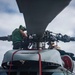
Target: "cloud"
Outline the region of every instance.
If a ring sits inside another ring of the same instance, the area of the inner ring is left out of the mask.
[[[60,34],[60,32],[64,34],[67,34],[69,32],[73,31],[73,30],[75,27],[75,13],[73,12],[75,12],[74,8],[70,7],[70,5],[67,7],[58,15],[57,16],[54,20],[50,23],[49,24],[47,28],[47,29],[55,32],[59,32]]]
[[[18,8],[16,1],[17,0],[0,0],[0,12],[13,13],[15,13],[19,11]]]
[[[23,14],[17,13],[19,14],[11,14],[1,13],[0,16],[0,29],[1,27],[0,32],[1,32],[0,37],[2,35],[6,35],[4,34],[9,35],[10,35],[15,28],[18,28],[20,24],[25,26],[24,17],[23,19]]]
[[[70,7],[74,8],[75,6],[75,0],[71,0],[70,5]]]

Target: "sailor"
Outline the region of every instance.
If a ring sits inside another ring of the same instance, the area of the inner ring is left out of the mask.
[[[24,39],[27,38],[27,34],[23,32],[26,31],[26,28],[21,25],[20,24],[19,28],[16,28],[12,33],[12,39],[13,45],[13,49],[22,49],[23,48],[25,43],[24,44]]]

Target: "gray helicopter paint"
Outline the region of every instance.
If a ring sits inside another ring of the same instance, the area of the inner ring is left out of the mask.
[[[41,50],[40,53],[41,57],[41,61],[48,62],[56,63],[62,66],[62,62],[60,54],[57,50],[53,49],[51,50]],[[13,59],[13,61],[22,60],[28,60],[39,61],[39,59],[38,50],[30,50],[32,51],[28,50],[22,50],[18,51],[18,52],[14,54]],[[12,59],[12,57],[13,53],[17,50],[10,50],[6,52],[4,56],[3,62],[2,63],[11,61]]]

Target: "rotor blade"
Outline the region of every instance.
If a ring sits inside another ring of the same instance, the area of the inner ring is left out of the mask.
[[[5,41],[12,41],[12,35],[7,35],[9,36],[4,36],[0,37],[0,40]]]
[[[20,12],[23,13],[25,20],[28,34],[29,33],[30,34],[34,33],[40,36],[42,36],[42,35],[44,32],[47,26],[60,12],[68,5],[71,0],[16,0],[19,8]]]
[[[3,36],[5,37],[0,37],[0,40],[4,40],[2,41],[7,40],[7,36]]]

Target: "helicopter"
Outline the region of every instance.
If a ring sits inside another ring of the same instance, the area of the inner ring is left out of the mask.
[[[55,46],[52,45],[52,42],[59,41],[59,40],[65,42],[75,41],[75,39],[74,37],[70,37],[66,35],[59,34],[59,33],[55,35],[53,35],[53,32],[47,31],[45,31],[46,28],[48,24],[49,23],[69,4],[71,0],[44,0],[46,1],[42,0],[16,0],[17,3],[19,8],[20,12],[23,13],[25,20],[27,29],[27,33],[30,34],[28,35],[33,37],[31,38],[28,37],[28,38],[30,42],[28,42],[32,45],[30,45],[28,50],[18,49],[20,50],[10,50],[5,53],[2,63],[2,67],[6,70],[9,70],[7,71],[6,71],[8,75],[33,75],[31,74],[36,75],[72,75],[73,70],[74,66],[73,60],[75,60],[74,55],[75,54],[70,53],[66,53],[66,52],[60,49],[56,49]],[[12,35],[8,35],[10,36],[0,37],[1,40],[5,40],[12,41],[11,36],[12,38]],[[45,48],[45,44],[48,43],[49,48],[47,49]],[[57,57],[58,59],[55,58]]]

